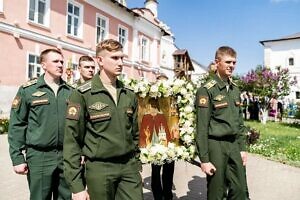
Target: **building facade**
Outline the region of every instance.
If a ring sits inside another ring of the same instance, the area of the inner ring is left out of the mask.
[[[285,97],[291,101],[300,101],[300,33],[295,34],[291,35],[277,39],[265,40],[260,42],[264,47],[264,65],[274,69],[278,66],[289,69],[290,77],[293,78],[295,77],[298,83],[291,88],[290,96]]]
[[[157,13],[158,2],[155,0],[146,0],[143,8],[137,8],[129,9],[126,5],[126,0],[0,0],[0,64],[1,68],[0,81],[0,115],[7,115],[10,109],[11,102],[20,85],[33,78],[40,76],[44,72],[38,62],[40,52],[47,48],[57,48],[62,50],[65,61],[65,67],[72,71],[71,82],[80,77],[77,70],[79,56],[88,55],[95,57],[96,44],[105,39],[111,38],[119,41],[123,46],[124,54],[125,52],[123,75],[129,78],[143,78],[154,81],[159,74],[163,73],[172,78],[174,75],[174,63],[172,55],[177,48],[174,41],[174,37],[168,26],[160,21],[157,17]]]

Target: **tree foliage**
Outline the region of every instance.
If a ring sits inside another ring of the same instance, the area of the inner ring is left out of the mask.
[[[248,73],[240,78],[240,84],[241,90],[246,91],[252,92],[253,94],[258,96],[262,98],[262,97],[266,97],[270,98],[272,95],[276,95],[276,97],[282,97],[287,96],[290,92],[290,87],[297,83],[296,77],[291,78],[289,74],[289,70],[287,68],[283,68],[279,66],[273,71],[269,68],[264,66],[257,66],[257,68],[248,72]]]

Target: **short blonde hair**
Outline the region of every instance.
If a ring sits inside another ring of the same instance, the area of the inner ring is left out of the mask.
[[[48,48],[50,49],[46,49],[42,51],[40,55],[39,61],[40,65],[45,59],[46,55],[50,53],[50,52],[60,54],[63,58],[63,55],[60,49],[52,48]]]
[[[219,47],[215,54],[215,58],[216,60],[221,58],[222,56],[227,55],[231,56],[235,58],[236,58],[237,54],[235,50],[232,48],[228,46],[222,46],[220,47]]]
[[[117,41],[113,39],[106,39],[108,40],[104,40],[97,45],[96,49],[96,53],[97,57],[103,50],[106,50],[110,52],[118,51],[123,49],[123,48],[122,44]]]

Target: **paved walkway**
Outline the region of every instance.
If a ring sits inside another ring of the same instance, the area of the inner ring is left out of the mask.
[[[252,200],[300,200],[300,168],[291,167],[283,164],[267,160],[261,157],[254,155],[250,155],[247,167],[248,181],[249,189]],[[206,200],[206,183],[205,176],[198,167],[185,162],[180,161],[176,162],[175,171],[174,186],[173,191],[174,195],[174,199],[187,200]],[[8,153],[7,135],[0,135],[0,200],[28,200],[29,195],[26,178],[25,176],[17,175],[12,171],[11,164]],[[149,165],[145,165],[142,173],[144,182],[144,196],[145,200],[151,200],[153,199],[150,187],[150,178],[151,170]]]

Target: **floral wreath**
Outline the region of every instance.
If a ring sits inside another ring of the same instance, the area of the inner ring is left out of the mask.
[[[177,146],[174,142],[169,142],[167,147],[161,144],[156,144],[144,148],[140,148],[140,159],[143,164],[149,163],[159,165],[181,159],[187,161],[191,161],[195,156],[195,121],[196,117],[195,113],[194,104],[196,90],[196,86],[190,81],[183,79],[175,79],[174,81],[164,80],[159,80],[155,83],[151,83],[144,79],[140,80],[130,79],[124,79],[123,81],[126,87],[130,88],[140,97],[144,98],[147,96],[154,98],[165,97],[175,97],[179,110],[179,126],[180,140],[182,144],[181,146]]]

